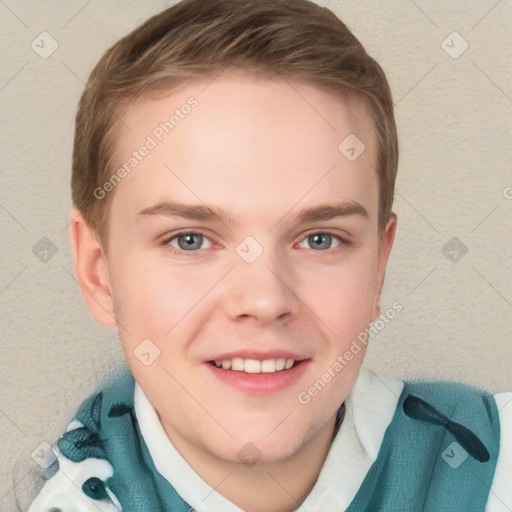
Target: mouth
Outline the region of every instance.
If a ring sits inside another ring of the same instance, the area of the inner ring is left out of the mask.
[[[286,358],[266,359],[262,360],[237,357],[231,359],[213,360],[209,361],[210,364],[218,368],[222,368],[224,370],[228,370],[240,372],[244,372],[249,374],[272,373],[280,372],[292,369],[300,363],[303,359]]]
[[[258,359],[251,357],[244,358],[238,356],[230,358],[225,356],[222,358],[206,361],[206,367],[209,368],[213,377],[220,380],[223,384],[236,391],[248,395],[268,395],[278,393],[297,384],[308,368],[311,359],[299,357],[279,357],[273,358],[269,357]]]

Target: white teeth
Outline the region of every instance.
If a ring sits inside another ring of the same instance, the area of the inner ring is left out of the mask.
[[[283,358],[273,359],[269,359],[261,361],[254,359],[245,359],[238,357],[236,357],[231,360],[220,360],[214,361],[215,366],[227,370],[242,371],[253,374],[260,373],[272,373],[281,371],[291,369],[295,363],[295,359],[287,359]]]
[[[257,360],[251,359],[246,359],[244,363],[244,371],[247,373],[261,373],[261,362]]]
[[[241,358],[234,358],[231,362],[231,369],[237,371],[243,371],[244,369],[244,360]]]
[[[276,361],[274,360],[264,360],[261,364],[261,372],[264,373],[274,373],[276,370]]]

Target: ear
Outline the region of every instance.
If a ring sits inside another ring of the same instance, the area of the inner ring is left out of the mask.
[[[377,319],[380,314],[380,299],[384,282],[385,275],[387,264],[395,236],[397,224],[397,218],[396,214],[392,213],[380,238],[379,245],[379,252],[377,266],[377,276],[378,276],[373,308],[371,319],[372,322]]]
[[[108,270],[107,260],[98,236],[86,221],[81,211],[74,208],[69,215],[70,227],[70,238],[74,261],[76,275],[84,298],[91,313],[97,322],[106,327],[117,327],[117,322],[115,317],[113,296],[111,292],[112,288]]]

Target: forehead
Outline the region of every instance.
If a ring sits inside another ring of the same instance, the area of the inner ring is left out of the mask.
[[[124,114],[115,155],[117,168],[125,167],[122,180],[115,187],[112,207],[130,215],[158,201],[171,198],[178,201],[211,204],[240,215],[254,215],[257,208],[260,218],[282,215],[284,210],[327,201],[351,200],[363,204],[372,217],[377,215],[378,199],[378,182],[376,174],[377,148],[375,133],[370,116],[362,103],[354,100],[346,101],[325,92],[310,84],[235,75],[228,77],[190,82],[162,98],[144,100],[130,106]]]

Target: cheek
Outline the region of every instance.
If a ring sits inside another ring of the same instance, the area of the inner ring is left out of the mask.
[[[141,338],[154,336],[161,337],[172,327],[180,313],[187,288],[180,285],[178,276],[172,278],[159,266],[136,260],[125,260],[116,266],[112,280],[117,319],[126,329],[134,340]]]
[[[329,329],[332,335],[344,339],[358,333],[370,323],[374,302],[374,298],[377,282],[374,257],[369,253],[358,255],[357,260],[349,264],[329,267],[320,272],[310,272],[304,279],[304,296],[310,298],[305,301],[310,302],[311,307]]]
[[[134,344],[145,338],[153,339],[163,350],[176,335],[186,321],[202,303],[202,299],[218,278],[215,272],[184,265],[171,264],[164,259],[149,261],[147,257],[128,259],[115,267],[113,282],[114,294],[118,321],[122,323],[127,332],[124,337]]]

